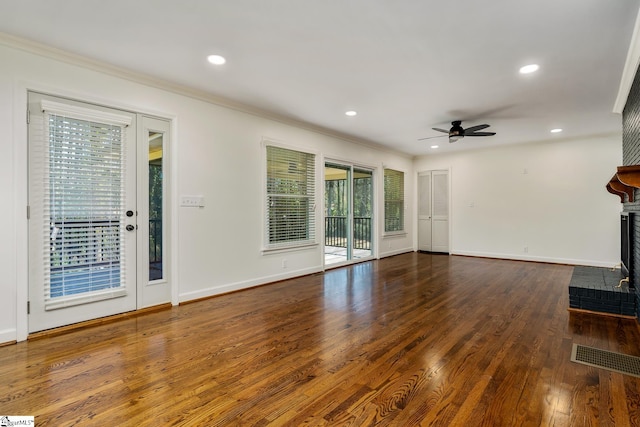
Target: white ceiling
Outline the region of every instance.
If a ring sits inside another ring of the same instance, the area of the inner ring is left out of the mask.
[[[435,153],[429,146],[436,141],[441,147],[437,152],[561,138],[572,138],[620,131],[622,118],[612,112],[640,0],[493,0],[489,1],[383,0],[0,0],[0,31],[208,93],[215,96],[366,141],[378,143],[414,155]],[[451,120],[464,120],[463,128],[488,122],[497,136],[467,138],[450,145],[445,137],[421,142],[418,138],[441,135],[430,128],[449,128]],[[541,70],[532,75],[519,75],[518,68],[529,63],[538,63]],[[227,64],[215,67],[206,61],[207,54],[225,55]],[[347,118],[344,112],[353,108],[359,115]],[[562,134],[549,134],[550,128],[564,128]]]

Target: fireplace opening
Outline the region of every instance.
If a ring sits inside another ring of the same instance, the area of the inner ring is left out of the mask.
[[[629,277],[629,286],[634,287],[633,280],[634,267],[633,262],[633,230],[635,213],[631,212],[621,212],[621,268],[623,277]]]

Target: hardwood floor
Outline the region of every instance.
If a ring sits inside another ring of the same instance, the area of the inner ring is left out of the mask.
[[[0,348],[0,414],[35,415],[36,426],[156,426],[304,425],[313,426],[423,425],[462,426],[640,426],[640,379],[569,362],[572,342],[640,356],[640,334],[637,321],[568,312],[568,285],[573,270],[570,266],[411,253],[287,281],[63,334]]]

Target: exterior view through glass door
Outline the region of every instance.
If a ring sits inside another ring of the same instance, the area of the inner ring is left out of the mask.
[[[138,192],[138,204],[148,209],[140,209],[138,220],[139,224],[139,243],[140,265],[145,267],[139,269],[138,285],[138,308],[142,308],[169,302],[171,298],[167,260],[169,251],[168,238],[168,229],[167,188],[168,164],[165,160],[170,133],[170,123],[165,120],[145,116],[140,119],[139,129],[141,128],[139,156],[141,160],[139,164],[139,170],[148,172],[140,174],[140,186]]]
[[[152,131],[148,131],[149,148],[148,152],[149,192],[149,278],[150,281],[163,279],[163,201],[164,197],[163,174],[163,143],[164,133]]]
[[[343,263],[372,257],[373,253],[372,236],[373,188],[373,174],[372,170],[331,162],[326,162],[325,168],[325,238],[324,251],[325,265]]]

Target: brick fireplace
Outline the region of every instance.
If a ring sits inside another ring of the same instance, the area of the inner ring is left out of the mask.
[[[640,72],[637,70],[622,113],[623,136],[622,141],[623,164],[619,166],[606,186],[609,192],[620,197],[621,205],[621,259],[630,269],[627,282],[627,273],[623,267],[622,272],[592,267],[576,267],[569,287],[570,299],[570,309],[578,309],[622,315],[635,313],[635,317],[640,321]],[[624,255],[625,245],[628,245],[628,256]],[[615,286],[617,281],[624,286]],[[628,226],[628,233],[624,229]]]
[[[622,145],[623,155],[623,166],[629,167],[633,166],[640,165],[640,73],[637,71],[623,111],[623,141]],[[630,286],[635,288],[636,300],[636,315],[640,320],[640,286],[638,270],[640,267],[640,215],[636,215],[636,219],[633,224],[631,233],[632,237],[631,253],[633,258],[632,263],[636,268],[632,273],[630,279]],[[640,192],[636,187],[632,191],[634,192],[633,197],[625,197],[622,210],[626,212],[640,212]]]

